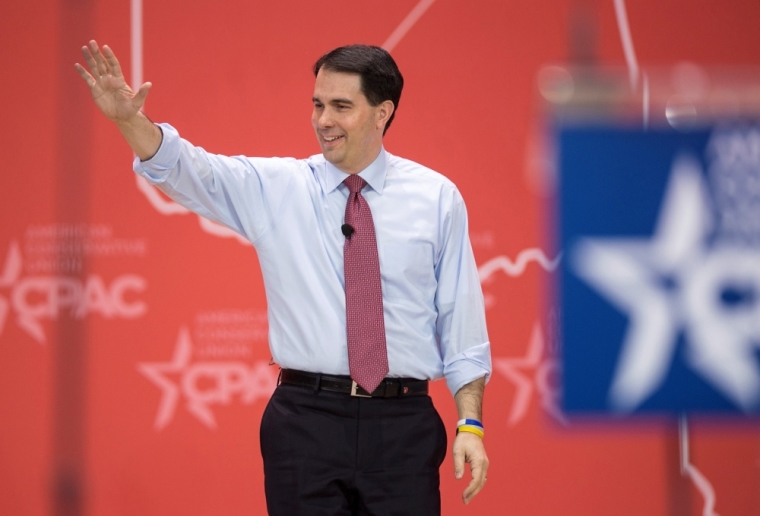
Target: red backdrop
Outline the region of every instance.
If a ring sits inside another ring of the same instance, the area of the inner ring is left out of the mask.
[[[264,291],[254,250],[144,188],[131,171],[131,152],[112,125],[98,114],[73,66],[89,38],[111,45],[129,73],[133,41],[143,42],[143,77],[154,84],[145,109],[153,120],[170,122],[190,141],[218,153],[304,157],[319,151],[309,124],[313,78],[309,68],[324,50],[354,41],[382,45],[416,7],[419,17],[392,49],[407,84],[386,148],[444,173],[458,185],[468,205],[476,259],[481,268],[495,369],[484,400],[490,468],[487,488],[465,509],[459,500],[465,482],[455,482],[450,455],[442,467],[443,514],[587,515],[702,514],[702,494],[679,476],[675,426],[667,422],[597,425],[564,421],[556,409],[555,379],[556,313],[543,307],[541,296],[557,253],[542,234],[542,209],[550,199],[531,173],[537,112],[535,75],[546,62],[566,62],[579,54],[571,24],[584,18],[599,63],[625,65],[613,1],[509,1],[413,0],[326,3],[304,2],[144,0],[141,38],[131,36],[130,0],[32,0],[0,3],[0,28],[3,116],[0,142],[4,164],[0,207],[0,515],[51,515],[56,503],[94,515],[242,515],[265,514],[258,422],[278,372],[268,364]],[[751,1],[640,0],[627,6],[633,41],[641,67],[691,62],[703,65],[760,65],[759,3]],[[753,425],[692,424],[692,460],[713,486],[721,516],[760,514],[760,440]],[[457,416],[444,383],[433,384],[434,401],[452,430]]]

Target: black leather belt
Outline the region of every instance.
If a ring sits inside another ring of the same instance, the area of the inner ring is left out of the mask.
[[[313,389],[315,393],[320,390],[343,393],[358,397],[371,397],[392,398],[422,395],[428,395],[428,380],[401,378],[385,378],[371,394],[367,392],[348,376],[341,376],[313,373],[290,369],[282,369],[280,375],[280,383]]]

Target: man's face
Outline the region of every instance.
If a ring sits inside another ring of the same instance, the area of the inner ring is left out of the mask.
[[[388,101],[372,107],[361,91],[361,80],[360,75],[329,71],[321,68],[316,77],[313,102],[312,124],[325,159],[342,171],[351,174],[358,173],[372,163],[379,153],[382,143],[382,133],[385,122],[390,115],[387,111],[393,105]]]

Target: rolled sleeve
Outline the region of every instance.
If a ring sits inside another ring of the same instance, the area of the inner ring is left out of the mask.
[[[444,368],[443,372],[453,396],[463,386],[479,378],[486,377],[487,382],[492,371],[490,352],[490,344],[487,333],[484,302],[477,269],[468,235],[466,208],[460,194],[453,186],[448,205],[444,207],[446,214],[442,248],[436,269],[438,284],[436,299],[438,311],[437,327]]]
[[[162,132],[162,141],[156,154],[148,160],[142,161],[137,155],[133,162],[133,170],[138,174],[144,177],[152,184],[159,184],[165,182],[171,171],[177,164],[180,158],[180,138],[177,130],[170,125],[165,124],[156,124]]]
[[[485,377],[486,384],[490,379],[492,369],[490,349],[490,342],[485,343],[471,347],[455,355],[446,363],[444,363],[444,374],[449,389],[453,396],[464,386],[480,378]]]

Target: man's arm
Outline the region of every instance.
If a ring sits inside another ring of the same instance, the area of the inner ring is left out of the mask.
[[[482,440],[479,436],[469,432],[460,432],[455,438],[453,446],[453,455],[456,480],[464,476],[465,462],[470,465],[472,479],[463,493],[463,501],[466,505],[484,486],[489,463]],[[463,386],[455,395],[455,398],[459,419],[475,419],[482,422],[482,404],[485,382],[485,378],[481,378]]]
[[[446,216],[442,233],[443,238],[436,265],[436,277],[438,281],[435,300],[438,313],[436,324],[443,359],[446,382],[455,399],[460,419],[481,419],[484,386],[491,372],[490,344],[487,333],[484,302],[477,268],[468,235],[466,206],[459,192],[452,185],[442,198],[442,209]],[[463,502],[468,503],[483,488],[488,462],[482,440],[478,435],[468,432],[460,432],[454,440],[453,451],[456,479],[461,479],[465,473],[465,463],[469,463],[473,479],[463,492]]]
[[[118,60],[108,46],[104,46],[101,53],[96,41],[92,40],[88,46],[82,47],[82,52],[89,68],[90,72],[78,63],[74,66],[88,85],[95,103],[105,116],[116,123],[122,134],[136,155],[142,160],[150,159],[159,149],[162,139],[162,131],[140,111],[144,103],[151,85],[149,82],[143,84],[136,93],[126,83]]]
[[[273,224],[274,215],[290,191],[295,175],[303,169],[295,160],[279,159],[231,157],[210,153],[182,139],[177,131],[167,124],[156,125],[140,111],[152,84],[146,82],[135,92],[127,85],[118,61],[108,46],[99,47],[95,41],[91,41],[82,50],[89,72],[80,64],[74,65],[90,89],[95,104],[107,118],[115,123],[137,157],[133,165],[135,171],[182,206],[208,219],[226,226],[254,242]]]

